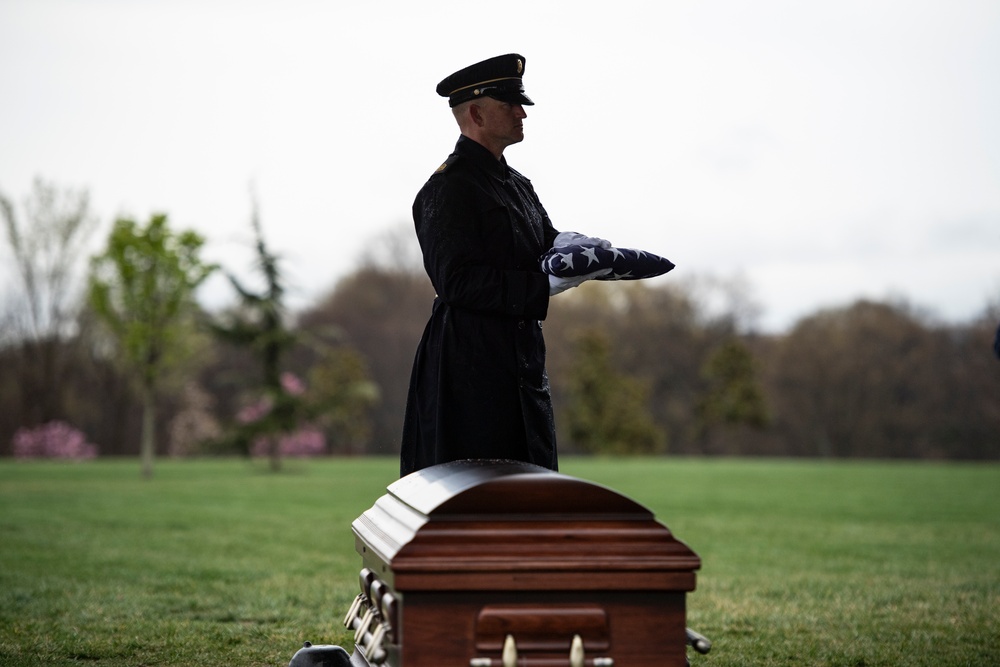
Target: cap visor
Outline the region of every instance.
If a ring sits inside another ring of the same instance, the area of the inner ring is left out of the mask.
[[[534,105],[534,102],[526,95],[523,92],[515,91],[498,92],[494,95],[491,90],[487,95],[495,99],[512,104],[529,105]]]

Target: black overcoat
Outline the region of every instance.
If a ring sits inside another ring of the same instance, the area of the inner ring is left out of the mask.
[[[401,449],[401,476],[439,463],[468,458],[513,458],[557,470],[555,431],[541,322],[548,312],[549,280],[540,270],[539,257],[550,248],[557,234],[528,179],[498,160],[483,146],[463,136],[446,162],[430,178],[415,198],[413,216],[425,268],[436,291],[432,312],[417,349],[411,375]]]

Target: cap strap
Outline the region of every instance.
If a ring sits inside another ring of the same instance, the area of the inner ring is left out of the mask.
[[[448,96],[452,96],[459,92],[471,88],[501,81],[510,80],[515,80],[520,77],[501,77],[493,79],[479,82],[462,87],[461,87],[450,92]]]

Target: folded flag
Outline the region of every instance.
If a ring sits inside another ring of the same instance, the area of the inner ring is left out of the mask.
[[[567,277],[583,275],[607,268],[612,268],[611,273],[596,279],[603,280],[633,280],[649,278],[664,274],[676,267],[673,263],[663,257],[641,250],[611,247],[606,249],[599,246],[588,244],[571,244],[554,247],[541,257],[541,268],[544,273],[560,277]]]

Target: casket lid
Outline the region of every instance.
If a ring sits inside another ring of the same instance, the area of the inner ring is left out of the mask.
[[[353,523],[357,549],[367,565],[385,579],[395,579],[395,588],[456,589],[471,586],[499,588],[512,586],[561,587],[575,580],[577,586],[607,586],[612,579],[620,584],[631,576],[633,586],[672,587],[693,590],[694,574],[701,560],[638,502],[603,486],[521,462],[501,460],[470,460],[442,464],[416,472],[388,486],[387,493]]]
[[[451,520],[468,515],[487,517],[530,515],[537,520],[549,520],[566,515],[608,518],[612,516],[653,516],[651,511],[629,498],[601,485],[557,473],[542,467],[519,461],[478,459],[458,461],[434,466],[404,477],[386,488],[389,494],[430,519]]]

